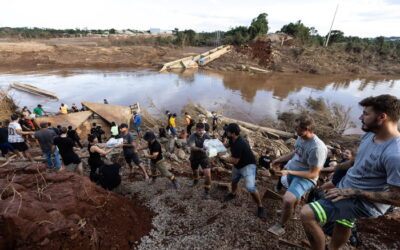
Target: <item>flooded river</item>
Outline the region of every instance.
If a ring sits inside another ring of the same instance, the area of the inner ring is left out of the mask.
[[[339,103],[347,107],[351,107],[351,120],[359,126],[358,117],[361,111],[357,104],[364,97],[388,93],[400,97],[400,78],[395,78],[380,76],[367,76],[363,77],[347,76],[324,76],[301,74],[273,73],[269,74],[251,75],[245,72],[218,73],[206,72],[163,73],[145,71],[127,72],[91,71],[83,71],[59,72],[58,71],[34,74],[0,74],[0,87],[5,88],[12,82],[20,82],[33,85],[57,93],[61,100],[55,101],[14,90],[10,91],[18,105],[33,108],[40,102],[47,111],[56,111],[61,101],[69,106],[73,103],[78,104],[83,101],[100,102],[105,98],[112,104],[127,105],[138,102],[153,114],[160,115],[166,109],[179,113],[181,108],[189,101],[200,104],[210,110],[218,110],[223,109],[226,116],[252,122],[257,122],[266,118],[276,118],[278,112],[286,111],[292,108],[291,103],[299,101],[303,102],[309,97],[326,99],[330,103]],[[355,133],[360,132],[358,127],[347,131],[347,133]]]

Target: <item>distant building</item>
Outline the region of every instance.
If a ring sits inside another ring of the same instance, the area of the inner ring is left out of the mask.
[[[157,28],[150,28],[150,34],[161,34],[161,29]]]

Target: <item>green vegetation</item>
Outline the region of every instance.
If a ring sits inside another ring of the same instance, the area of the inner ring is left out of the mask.
[[[178,46],[182,47],[187,46],[216,46],[224,44],[241,45],[245,45],[261,36],[266,35],[269,30],[267,17],[267,13],[262,13],[253,19],[249,26],[240,26],[234,27],[227,31],[203,32],[198,33],[191,29],[181,31],[176,28],[173,31],[171,36],[164,36],[146,37],[132,36],[122,40],[110,37],[110,44],[116,46],[124,46],[141,44],[146,45]],[[346,36],[341,30],[332,30],[328,46],[331,48],[337,48],[345,51],[348,53],[361,53],[368,52],[382,56],[392,58],[400,58],[400,38],[392,37],[363,38],[351,36]],[[0,38],[34,39],[39,38],[44,39],[60,37],[83,37],[95,34],[104,36],[117,34],[119,32],[115,29],[100,30],[78,29],[65,29],[29,28],[24,27],[20,28],[1,27],[0,30]],[[308,46],[319,47],[323,46],[327,36],[321,36],[314,27],[308,27],[299,20],[285,25],[281,28],[279,32],[294,36],[294,43],[307,47]],[[141,31],[128,29],[129,34],[149,34],[149,31]]]

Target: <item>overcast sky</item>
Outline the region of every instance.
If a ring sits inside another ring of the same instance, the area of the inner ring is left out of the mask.
[[[321,35],[325,35],[329,29],[338,0],[198,0],[194,1],[186,0],[98,0],[0,0],[0,27],[21,27],[73,28],[106,29],[112,28],[121,29],[131,28],[132,29],[147,30],[151,28],[172,29],[176,27],[180,29],[192,29],[199,31],[227,30],[232,27],[243,25],[248,26],[253,18],[263,11],[267,13],[271,33],[277,31],[286,23],[302,20],[305,25],[315,27]],[[400,0],[341,0],[335,23],[333,28],[342,30],[347,35],[352,35],[364,37],[389,36],[400,36]]]

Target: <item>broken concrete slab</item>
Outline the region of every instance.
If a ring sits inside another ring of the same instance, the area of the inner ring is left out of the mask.
[[[82,102],[82,105],[86,107],[91,111],[97,114],[105,120],[110,123],[114,122],[117,124],[125,123],[129,125],[132,117],[131,107],[109,104],[98,103],[88,102]]]

